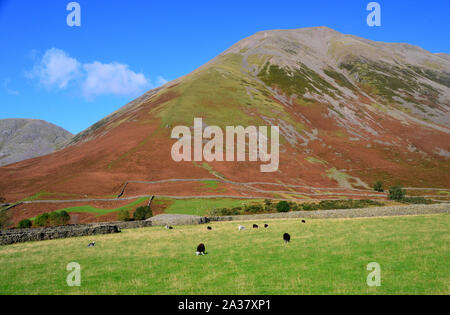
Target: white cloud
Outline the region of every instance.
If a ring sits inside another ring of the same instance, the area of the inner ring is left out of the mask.
[[[157,76],[155,83],[151,82],[143,73],[137,73],[131,70],[128,65],[115,62],[106,64],[96,61],[97,62],[83,64],[75,59],[70,57],[62,50],[53,48],[46,51],[42,58],[37,60],[37,64],[33,67],[32,71],[28,72],[27,76],[31,78],[38,78],[40,83],[48,87],[56,87],[60,89],[66,88],[71,81],[75,81],[81,88],[83,96],[90,100],[100,95],[137,96],[142,93],[147,89],[154,88],[166,84],[168,81],[161,76]]]
[[[89,98],[97,95],[110,94],[121,96],[135,96],[142,92],[147,87],[150,85],[146,77],[141,73],[136,73],[129,69],[128,65],[117,63],[104,64],[99,62],[94,62],[94,63],[82,65],[86,75],[86,77],[82,84],[83,95]]]
[[[80,68],[81,64],[75,59],[68,56],[63,50],[52,48],[47,50],[38,64],[34,66],[33,70],[28,73],[28,77],[40,79],[40,83],[48,87],[57,87],[61,89],[65,88],[71,80],[75,79],[80,76]]]

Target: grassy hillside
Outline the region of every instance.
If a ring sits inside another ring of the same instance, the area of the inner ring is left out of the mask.
[[[207,231],[205,226],[193,226],[177,227],[171,232],[159,227],[124,231],[120,234],[20,244],[0,247],[0,264],[2,271],[0,294],[206,294],[412,294],[450,294],[449,241],[448,227],[450,223],[450,215],[437,215],[364,219],[322,220],[310,220],[305,225],[296,220],[278,220],[269,222],[270,229],[238,231],[239,222],[213,223],[213,231]],[[71,288],[66,285],[66,264],[77,261],[82,267],[82,287]],[[378,262],[381,266],[382,287],[370,288],[366,285],[367,272],[366,267],[369,262]],[[205,243],[208,254],[198,258],[193,252],[200,241]],[[292,242],[286,246],[282,240],[283,232],[289,232],[292,236]],[[86,248],[91,240],[98,242],[96,248]],[[244,222],[248,228],[252,222]]]

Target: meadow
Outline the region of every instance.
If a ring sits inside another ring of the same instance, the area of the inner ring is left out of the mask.
[[[449,239],[450,214],[416,216],[348,219],[308,220],[304,225],[298,220],[271,220],[263,222],[235,222],[211,223],[213,231],[208,231],[205,225],[187,226],[178,226],[173,230],[166,230],[162,227],[126,230],[119,234],[26,243],[0,247],[0,294],[226,294],[450,294],[450,264]],[[66,283],[66,267],[71,261],[81,264],[81,287],[69,287]],[[381,265],[381,287],[368,287],[366,280],[369,273],[365,268],[372,261]],[[206,244],[207,256],[195,256],[195,248],[200,243]],[[292,235],[291,243],[285,244],[281,238],[286,231]],[[261,225],[268,223],[270,228],[250,229],[253,223]],[[87,248],[89,241],[97,241],[94,248]],[[242,223],[248,230],[240,231],[236,228]]]
[[[263,203],[263,199],[247,199],[243,200],[239,199],[225,198],[201,199],[200,198],[192,199],[178,199],[160,198],[156,198],[155,203],[166,200],[169,201],[169,205],[164,211],[164,213],[173,214],[184,214],[193,215],[204,216],[209,214],[210,210],[220,208],[227,208],[242,207],[256,203]]]

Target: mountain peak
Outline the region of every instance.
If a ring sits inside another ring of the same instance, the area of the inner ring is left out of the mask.
[[[37,157],[51,153],[60,148],[74,136],[72,134],[60,127],[42,120],[32,119],[4,119],[0,121],[0,166],[10,164],[24,160]]]
[[[345,190],[366,189],[375,181],[384,178],[388,184],[402,184],[412,187],[448,186],[448,163],[450,140],[450,62],[438,55],[408,45],[376,42],[350,35],[344,35],[325,26],[302,29],[263,31],[242,40],[214,59],[191,73],[143,95],[75,137],[71,145],[51,155],[0,169],[0,176],[8,176],[12,181],[0,185],[7,195],[20,199],[35,194],[36,187],[45,187],[46,191],[84,195],[111,195],[126,182],[137,181],[143,183],[131,188],[134,194],[176,194],[181,191],[186,195],[207,194],[242,196],[261,193],[265,187],[250,191],[238,184],[251,178],[253,182],[278,183],[315,187],[328,187]],[[177,164],[171,157],[173,142],[171,134],[175,126],[192,127],[197,117],[209,126],[278,126],[280,133],[280,164],[278,172],[261,174],[259,164],[215,161],[185,161]],[[177,181],[168,186],[158,186],[158,180],[216,178],[227,182],[216,191]],[[150,181],[157,184],[146,185]]]

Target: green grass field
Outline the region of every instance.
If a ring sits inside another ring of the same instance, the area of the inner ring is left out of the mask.
[[[171,214],[185,214],[203,216],[209,214],[209,211],[214,209],[221,208],[227,208],[242,207],[245,205],[250,205],[254,203],[261,203],[264,201],[262,199],[258,199],[244,200],[229,198],[216,198],[212,199],[166,199],[167,200],[171,200],[172,202],[164,212]],[[164,198],[157,198],[157,201],[164,200]]]
[[[307,224],[302,224],[297,220],[269,220],[270,229],[250,230],[252,223],[264,224],[266,222],[228,222],[211,224],[213,231],[207,231],[205,225],[176,227],[170,231],[157,227],[133,230],[126,230],[119,234],[77,238],[11,245],[0,247],[0,294],[286,294],[450,294],[450,274],[449,229],[450,223],[450,214],[420,216],[358,219],[308,220]],[[66,264],[77,261],[81,266],[81,287],[68,287],[66,283]],[[369,262],[378,262],[381,267],[381,287],[368,287],[365,281],[369,272],[365,269]],[[208,255],[197,257],[194,252],[200,241],[205,243]],[[286,245],[282,240],[283,232],[290,232],[293,241]],[[94,239],[97,243],[96,247],[87,249],[87,244]],[[244,224],[248,230],[238,232],[238,224]]]
[[[173,214],[183,214],[203,216],[208,215],[211,210],[218,208],[227,208],[242,207],[245,205],[249,205],[257,203],[262,203],[264,199],[247,199],[243,200],[230,198],[196,199],[176,199],[160,197],[155,199],[154,204],[165,204],[167,208],[164,209],[164,213]],[[85,205],[59,209],[54,212],[58,212],[65,211],[69,213],[94,213],[99,216],[123,210],[129,210],[132,214],[139,205],[143,205],[148,201],[148,197],[143,197],[135,200],[124,206],[110,209],[102,209],[89,205]],[[211,186],[216,182],[206,183]],[[34,217],[29,219],[34,221],[36,217]]]

